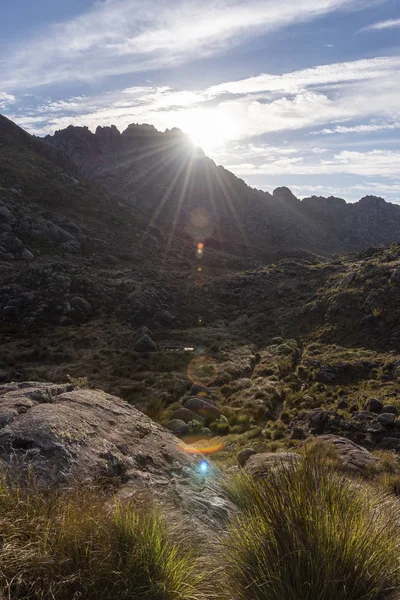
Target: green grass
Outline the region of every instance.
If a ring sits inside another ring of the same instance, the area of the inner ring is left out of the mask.
[[[227,575],[233,598],[243,600],[375,600],[388,597],[400,583],[400,535],[398,529],[400,513],[399,505],[392,498],[364,488],[359,484],[334,473],[319,459],[307,457],[300,464],[282,467],[271,472],[265,480],[256,482],[245,476],[231,483],[230,490],[231,496],[242,509],[240,516],[231,527],[226,545]]]
[[[29,492],[11,484],[3,477],[0,487],[0,591],[9,600],[68,600],[75,599],[98,600],[116,598],[120,600],[196,600],[203,598],[200,588],[204,576],[198,566],[197,559],[187,540],[173,541],[173,537],[160,515],[135,504],[116,504],[109,508],[98,491],[83,491],[56,496],[44,494],[32,488]]]

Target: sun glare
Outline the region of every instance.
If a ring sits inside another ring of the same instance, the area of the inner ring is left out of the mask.
[[[184,116],[181,128],[189,135],[194,145],[199,146],[207,153],[223,145],[226,141],[230,139],[234,130],[234,122],[226,113],[222,113],[217,109],[211,108],[209,109],[201,109],[188,111]]]

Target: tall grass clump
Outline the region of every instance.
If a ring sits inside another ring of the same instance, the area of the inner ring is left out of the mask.
[[[83,491],[56,496],[14,487],[4,477],[0,484],[0,595],[12,600],[199,600],[204,597],[200,591],[203,577],[199,572],[196,556],[186,541],[174,541],[164,521],[159,514],[136,505],[119,503],[107,508],[104,497],[93,491]]]
[[[376,600],[388,597],[400,585],[400,536],[399,532],[400,510],[394,498],[376,493],[326,468],[324,461],[314,456],[306,457],[298,464],[283,465],[272,471],[263,481],[256,481],[246,476],[241,480],[236,479],[230,488],[231,496],[242,509],[240,515],[230,528],[225,553],[228,566],[227,573],[231,597],[239,600]]]

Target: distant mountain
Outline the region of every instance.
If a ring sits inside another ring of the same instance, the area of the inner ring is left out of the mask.
[[[131,124],[121,134],[115,126],[98,127],[94,134],[86,127],[69,127],[45,138],[46,142],[66,154],[87,177],[146,211],[152,223],[170,227],[174,231],[189,232],[200,240],[207,239],[209,244],[251,246],[267,250],[286,250],[295,248],[326,254],[356,250],[369,246],[381,246],[400,240],[400,206],[389,203],[379,197],[368,196],[353,205],[338,198],[311,197],[300,201],[286,187],[278,188],[271,194],[251,188],[243,181],[222,167],[218,166],[199,149],[194,148],[182,131],[175,129],[160,133],[153,126]]]

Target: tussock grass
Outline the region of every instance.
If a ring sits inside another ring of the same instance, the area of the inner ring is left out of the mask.
[[[196,556],[185,540],[177,543],[159,514],[136,505],[117,503],[109,508],[97,491],[81,491],[58,496],[41,493],[33,488],[24,490],[11,484],[3,477],[0,484],[0,592],[9,600],[68,600],[75,599],[98,600],[116,598],[120,600],[196,600],[203,598],[200,589],[204,576],[198,566]]]
[[[231,496],[242,510],[236,522],[232,524],[226,544],[227,575],[233,598],[243,600],[375,600],[388,597],[400,584],[400,535],[398,530],[400,514],[399,505],[394,499],[364,487],[326,468],[324,461],[314,456],[306,456],[299,465],[292,464],[273,470],[265,480],[256,482],[247,476],[235,480],[230,488]]]

